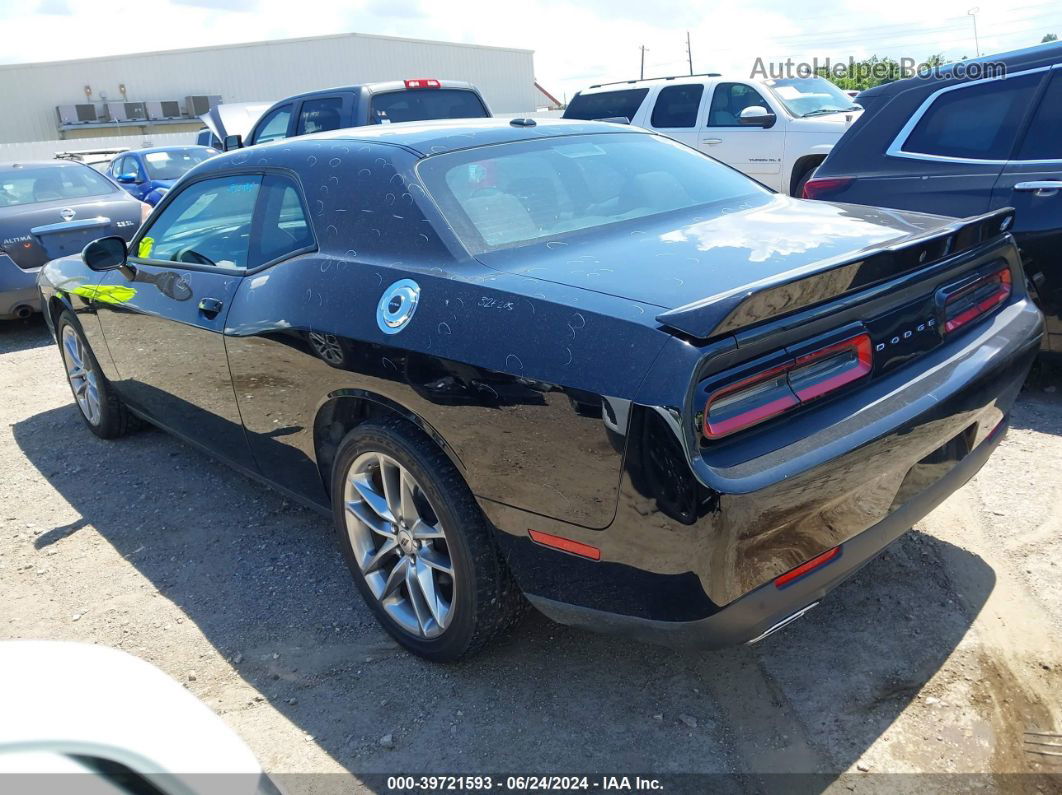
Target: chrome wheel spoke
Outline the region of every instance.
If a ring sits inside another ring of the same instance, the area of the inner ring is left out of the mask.
[[[384,541],[382,545],[367,560],[363,561],[362,568],[364,573],[368,574],[373,572],[379,570],[386,560],[396,554],[397,547],[397,543],[394,539],[389,539]]]
[[[375,511],[368,507],[366,501],[362,500],[346,501],[346,509],[373,532],[387,538],[394,538],[393,526],[378,515]]]
[[[408,558],[402,557],[390,572],[384,585],[379,597],[381,601],[397,592],[406,580],[408,571],[410,567]]]
[[[437,526],[429,524],[423,520],[418,518],[411,528],[414,539],[420,540],[445,539],[445,535],[441,528]]]
[[[67,326],[63,329],[62,340],[62,349],[69,382],[76,402],[84,417],[93,425],[97,425],[101,417],[101,404],[99,387],[96,374],[93,369],[84,344],[71,326]]]
[[[421,556],[417,559],[416,576],[421,589],[421,593],[435,623],[441,628],[445,628],[449,613],[449,606],[442,602],[435,580],[435,575],[430,564]]]
[[[389,524],[393,524],[396,520],[389,507],[386,498],[376,490],[368,475],[357,475],[350,481],[366,505],[375,513],[378,518]]]
[[[430,609],[427,603],[429,597],[424,593],[422,582],[419,576],[418,567],[414,562],[407,566],[405,579],[407,591],[422,634],[426,634],[430,617]],[[427,579],[431,582],[430,572]],[[430,590],[434,593],[433,584]]]
[[[382,456],[378,458],[378,463],[385,502],[391,517],[391,521],[397,522],[402,520],[401,482],[403,477],[403,472],[397,464]]]
[[[453,577],[453,572],[452,563],[448,557],[437,550],[430,548],[422,548],[418,555],[418,561],[423,563],[427,567],[444,573]]]
[[[355,458],[348,471],[343,494],[348,538],[365,582],[388,616],[405,632],[421,638],[436,638],[451,624],[455,595],[459,586],[444,530],[438,523],[438,514],[414,476],[394,458],[383,452],[367,451]]]

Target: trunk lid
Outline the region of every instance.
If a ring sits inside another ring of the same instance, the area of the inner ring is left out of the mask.
[[[140,225],[141,204],[124,192],[91,198],[92,200],[55,200],[4,208],[0,213],[0,247],[20,268],[29,269],[39,267],[49,260],[79,252],[91,240],[116,234],[129,240]]]
[[[708,218],[706,211],[682,211],[635,224],[599,228],[559,240],[480,254],[478,258],[490,267],[530,277],[623,297],[670,311],[721,300],[731,305],[735,298],[778,284],[806,278],[934,234],[951,230],[955,220],[938,216],[862,206],[803,201],[775,194],[760,205]],[[704,336],[704,322],[691,323],[689,311],[671,313],[664,323],[693,336]]]

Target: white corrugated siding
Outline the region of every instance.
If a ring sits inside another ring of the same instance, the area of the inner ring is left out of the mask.
[[[342,85],[416,77],[467,80],[478,86],[495,113],[513,113],[535,109],[533,51],[353,34],[69,61],[0,66],[0,95],[4,101],[0,117],[0,142],[37,141],[58,138],[55,105],[85,102],[84,86],[91,85],[95,102],[103,92],[110,101],[120,101],[119,84],[125,84],[129,101],[182,99],[189,95],[221,95],[226,102],[272,101],[299,92]]]

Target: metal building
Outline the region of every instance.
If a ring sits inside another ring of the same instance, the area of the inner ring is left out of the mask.
[[[364,82],[424,77],[470,81],[480,88],[495,113],[516,113],[533,110],[540,101],[534,82],[533,51],[526,50],[358,34],[334,35],[52,62],[0,66],[0,96],[4,97],[5,112],[0,115],[0,143],[114,136],[193,132],[202,126],[197,116],[214,102],[270,102],[303,91]]]

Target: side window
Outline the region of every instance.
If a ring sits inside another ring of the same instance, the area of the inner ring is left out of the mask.
[[[703,85],[677,85],[663,88],[657,96],[651,118],[651,125],[655,128],[691,128],[695,126],[703,92]]]
[[[1028,130],[1018,156],[1018,160],[1062,160],[1062,84],[1062,70],[1055,69],[1051,81]]]
[[[300,135],[337,129],[341,128],[342,97],[328,97],[304,101],[302,104],[295,135]]]
[[[255,175],[231,175],[194,183],[177,195],[140,238],[135,253],[140,258],[195,264],[247,268],[251,223],[263,177]]]
[[[902,145],[903,152],[971,159],[1006,160],[1010,158],[1016,135],[1043,75],[1038,73],[1020,77],[983,81],[938,95]]]
[[[739,119],[741,111],[748,107],[759,106],[770,109],[770,105],[766,102],[760,93],[750,86],[739,83],[718,83],[715,88],[709,111],[707,126],[712,127],[734,127],[741,126]]]
[[[113,177],[117,177],[127,172],[124,171],[126,158],[123,156],[118,156],[112,163],[110,173]]]
[[[248,267],[254,267],[272,261],[291,253],[312,247],[315,242],[298,190],[293,183],[284,178],[270,175],[263,179],[259,229],[252,251]]]
[[[567,119],[592,120],[610,118],[625,118],[632,121],[648,92],[648,88],[640,88],[576,95],[569,104],[563,115]]]
[[[293,106],[289,104],[274,110],[261,120],[258,126],[253,143],[261,143],[286,137]]]

